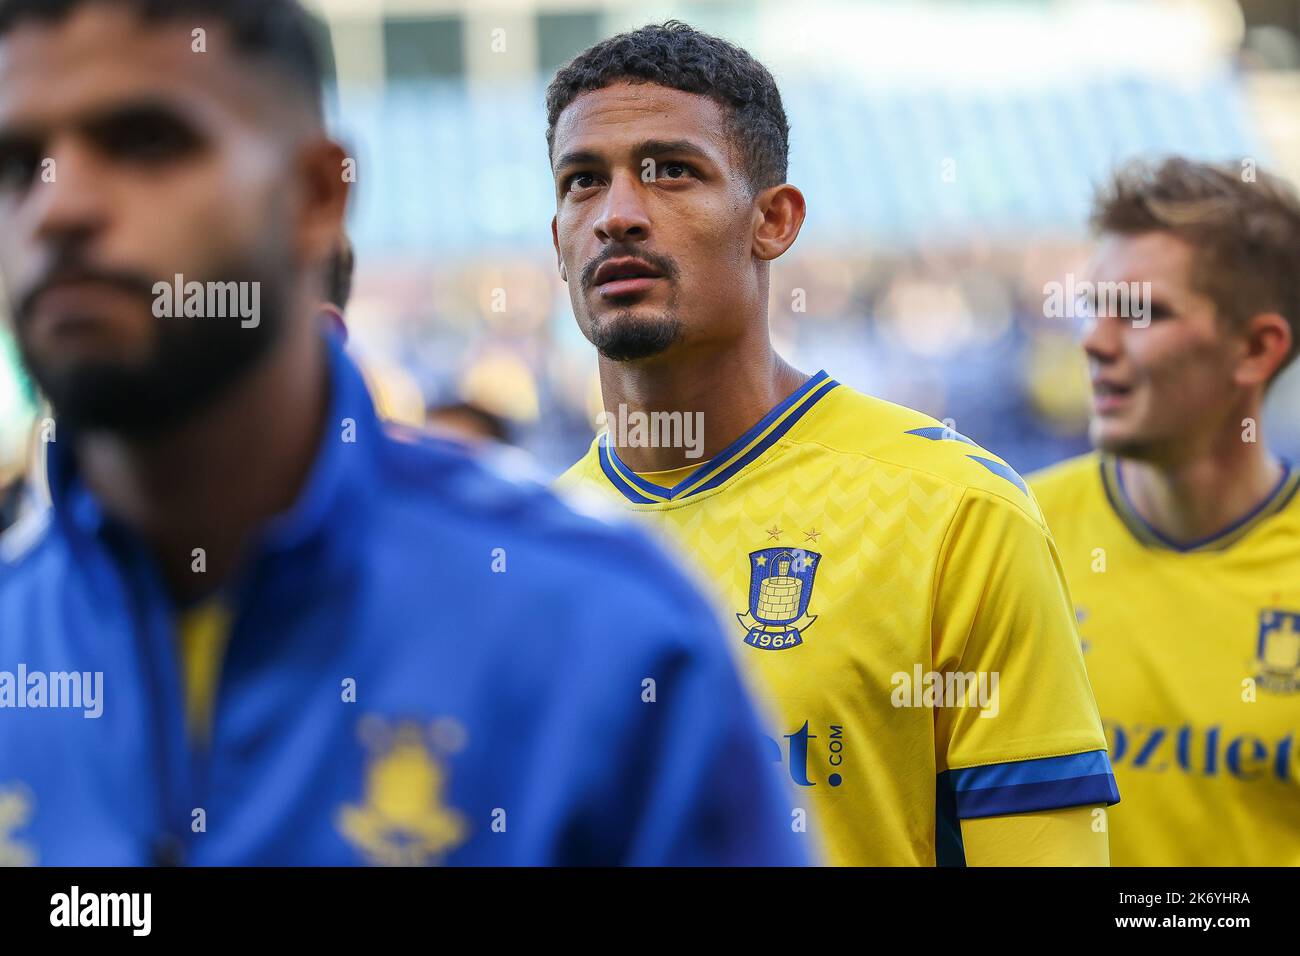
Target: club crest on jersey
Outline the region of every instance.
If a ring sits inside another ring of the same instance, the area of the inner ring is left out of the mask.
[[[748,611],[737,615],[738,620],[747,632],[744,643],[756,648],[770,650],[788,649],[803,643],[802,633],[817,617],[807,613],[817,568],[820,564],[822,555],[801,549],[769,548],[750,553],[751,574]]]
[[[410,720],[393,727],[374,715],[367,715],[358,731],[370,754],[364,787],[364,802],[342,806],[336,815],[336,825],[342,836],[361,851],[372,865],[395,866],[418,866],[435,864],[467,838],[469,828],[463,816],[445,803],[447,771],[435,750],[446,752],[463,747],[465,732],[459,724],[445,717],[427,729]]]
[[[1300,689],[1300,613],[1275,609],[1261,610],[1257,648],[1258,685],[1261,689],[1277,693],[1293,693]]]

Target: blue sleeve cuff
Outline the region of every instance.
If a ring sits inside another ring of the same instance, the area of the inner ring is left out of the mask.
[[[1119,802],[1119,794],[1106,751],[1099,750],[1078,754],[1001,763],[947,771],[939,775],[939,787],[948,789],[954,797],[957,818],[966,819],[1099,804],[1112,805]]]

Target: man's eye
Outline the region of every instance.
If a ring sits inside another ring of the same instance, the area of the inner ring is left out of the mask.
[[[102,132],[100,139],[102,147],[111,154],[122,158],[146,162],[155,162],[167,160],[183,155],[195,148],[197,140],[188,130],[171,123],[136,122],[119,124]]]
[[[0,189],[17,189],[30,184],[40,166],[41,161],[37,151],[19,148],[0,150]]]
[[[670,162],[662,164],[661,169],[662,176],[672,179],[678,179],[693,174],[693,170],[689,165],[679,162]]]
[[[571,192],[576,190],[580,190],[589,188],[595,184],[595,178],[594,174],[588,173],[576,173],[568,177],[566,185],[567,191]]]

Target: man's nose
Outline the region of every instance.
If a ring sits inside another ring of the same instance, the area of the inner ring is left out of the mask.
[[[1085,322],[1082,346],[1089,357],[1098,361],[1109,362],[1117,358],[1122,350],[1123,338],[1122,323],[1127,321],[1112,315],[1094,313]]]
[[[34,211],[33,238],[46,242],[65,242],[85,239],[101,229],[107,220],[107,195],[102,167],[90,150],[72,139],[55,145],[43,164],[33,189],[30,202]]]
[[[615,175],[604,197],[604,204],[594,226],[597,235],[604,242],[644,241],[648,237],[650,225],[648,212],[644,199],[644,189],[639,179],[629,173]]]

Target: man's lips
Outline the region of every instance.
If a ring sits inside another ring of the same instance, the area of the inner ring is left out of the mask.
[[[52,321],[58,324],[70,323],[81,324],[90,321],[106,307],[126,303],[131,306],[137,306],[140,299],[145,293],[134,285],[126,282],[87,276],[79,276],[56,280],[43,285],[25,299],[21,315],[30,321]]]
[[[604,262],[597,268],[593,278],[597,286],[616,280],[635,278],[658,278],[663,274],[657,269],[644,260],[630,256],[624,256],[610,259]]]
[[[74,310],[84,306],[107,294],[121,294],[121,290],[115,286],[100,282],[84,280],[57,283],[47,287],[33,300],[33,304],[44,310],[57,312]]]
[[[639,293],[649,290],[662,277],[636,277],[632,278],[612,280],[597,286],[599,293],[605,297],[620,297]]]
[[[631,257],[623,257],[605,261],[595,272],[593,280],[595,286],[602,296],[609,297],[624,296],[646,291],[664,277],[660,271],[644,261]]]
[[[1092,386],[1094,411],[1100,414],[1116,411],[1128,401],[1133,391],[1132,387],[1111,381],[1093,379]]]
[[[147,327],[148,301],[134,285],[113,280],[81,277],[49,283],[27,298],[23,310],[17,317],[19,333],[26,340],[45,350],[96,349],[135,340]]]

